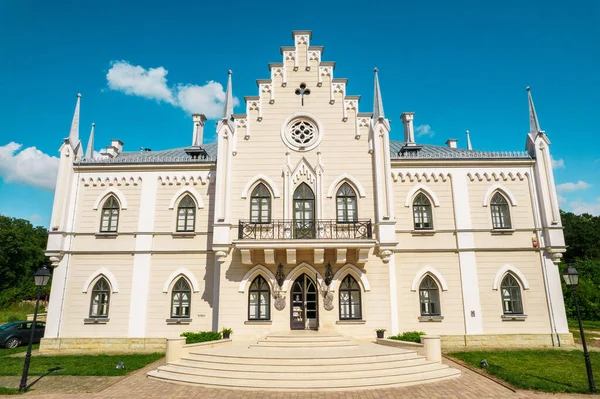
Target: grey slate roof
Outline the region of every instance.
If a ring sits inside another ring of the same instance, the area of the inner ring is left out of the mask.
[[[123,152],[114,158],[85,160],[84,158],[78,165],[127,164],[178,164],[215,163],[217,155],[217,143],[209,143],[202,146],[209,155],[207,159],[191,159],[185,152],[185,147],[158,151],[140,152]],[[391,159],[455,159],[459,160],[472,159],[531,159],[531,156],[526,152],[500,152],[472,151],[460,148],[450,148],[446,146],[422,145],[420,150],[414,152],[399,154],[400,150],[406,143],[400,141],[390,140],[390,145]]]

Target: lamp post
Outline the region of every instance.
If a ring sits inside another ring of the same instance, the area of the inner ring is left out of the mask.
[[[578,271],[571,265],[573,264],[568,264],[566,272],[562,275],[564,280],[566,284],[570,288],[574,298],[582,343],[587,372],[589,387],[590,392],[596,393],[596,389],[594,380],[590,358],[585,339],[584,332],[582,325],[581,317],[576,292],[576,286],[578,285],[579,275]]]
[[[28,373],[30,362],[31,355],[32,343],[34,336],[36,325],[37,315],[39,303],[43,287],[46,286],[50,278],[51,274],[47,267],[43,266],[44,267],[39,268],[34,275],[35,284],[38,288],[38,292],[31,329],[29,342],[27,352],[25,358],[24,366],[20,384],[19,388],[19,392],[25,392],[27,388],[27,381]]]

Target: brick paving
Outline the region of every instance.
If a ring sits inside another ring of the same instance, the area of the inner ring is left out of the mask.
[[[77,393],[57,392],[52,393],[37,391],[28,392],[25,396],[37,399],[74,399],[83,398],[87,399],[120,398],[124,397],[128,399],[161,398],[178,399],[176,398],[229,399],[235,398],[252,399],[376,399],[417,398],[435,399],[470,398],[474,399],[491,398],[537,399],[550,398],[558,399],[571,398],[593,398],[592,395],[555,394],[537,393],[529,391],[519,391],[515,392],[451,361],[445,360],[451,367],[459,368],[462,373],[461,377],[437,383],[426,384],[409,387],[390,388],[356,391],[330,392],[313,392],[309,393],[297,392],[249,391],[214,389],[174,384],[146,379],[146,372],[153,370],[165,362],[160,360],[111,385],[99,392],[92,393],[81,392]],[[72,384],[76,386],[78,377],[73,377]],[[60,378],[56,376],[47,378]],[[12,396],[0,396],[10,398]]]

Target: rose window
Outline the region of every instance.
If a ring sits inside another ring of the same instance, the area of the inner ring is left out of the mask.
[[[299,120],[291,124],[289,131],[290,136],[299,146],[303,147],[311,143],[315,138],[317,134],[317,128],[313,124],[306,120]]]

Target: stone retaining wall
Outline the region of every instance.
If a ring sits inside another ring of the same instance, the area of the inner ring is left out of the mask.
[[[471,348],[516,348],[539,347],[558,347],[558,340],[552,338],[551,334],[503,334],[501,335],[441,335],[442,347],[444,350],[462,348],[466,347]],[[573,334],[569,333],[567,334],[559,334],[560,342],[560,346],[574,346]]]
[[[40,353],[79,353],[83,352],[110,353],[144,353],[165,352],[166,346],[166,340],[163,338],[42,338],[40,346]]]

